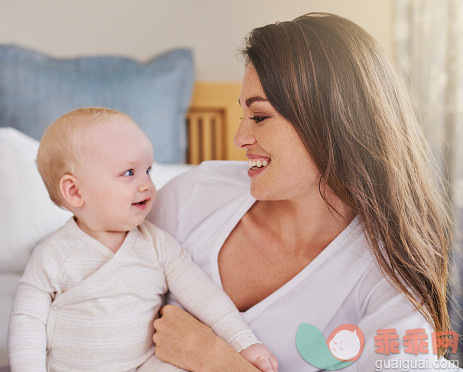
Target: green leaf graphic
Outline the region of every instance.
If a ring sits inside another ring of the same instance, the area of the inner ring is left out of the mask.
[[[312,365],[318,368],[328,370],[338,370],[344,368],[353,363],[352,361],[346,362],[336,359],[329,350],[327,343],[321,331],[313,325],[305,323],[301,323],[298,328],[296,335],[296,346],[299,353],[303,359]]]

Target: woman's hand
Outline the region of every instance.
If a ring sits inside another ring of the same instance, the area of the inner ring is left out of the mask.
[[[194,370],[198,368],[199,361],[203,359],[206,353],[213,345],[216,337],[212,330],[185,311],[176,306],[170,305],[166,305],[160,309],[160,317],[155,320],[153,324],[155,331],[153,339],[156,346],[155,351],[157,356],[162,360],[169,363],[174,364],[181,368],[188,370]]]
[[[156,355],[162,360],[175,365],[183,369],[193,371],[250,371],[254,372],[259,371],[249,363],[237,352],[223,340],[217,336],[209,327],[202,323],[185,311],[174,305],[167,305],[160,309],[160,317],[155,320],[153,324],[155,329],[153,340],[156,346],[155,351]]]

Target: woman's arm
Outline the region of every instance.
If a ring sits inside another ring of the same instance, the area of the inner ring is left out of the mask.
[[[153,339],[156,346],[156,354],[161,360],[178,366],[178,367],[196,372],[221,372],[225,370],[230,371],[257,372],[259,370],[245,360],[242,356],[223,340],[214,334],[210,328],[183,310],[173,305],[165,305],[160,312],[161,317],[154,321],[155,332]]]
[[[356,324],[363,332],[365,339],[364,349],[356,363],[359,371],[381,370],[395,361],[398,365],[406,363],[410,366],[416,365],[409,371],[430,370],[454,372],[461,370],[444,359],[439,363],[436,354],[433,354],[432,335],[433,330],[431,326],[412,304],[404,294],[393,287],[376,266],[376,263],[372,263],[371,267],[361,279],[355,290],[361,320]],[[407,331],[418,331],[424,339],[407,335]],[[456,355],[452,354],[449,359],[455,359]],[[427,367],[418,368],[419,364]],[[422,348],[428,349],[426,353]]]

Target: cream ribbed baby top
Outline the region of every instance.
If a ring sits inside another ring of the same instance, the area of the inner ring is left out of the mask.
[[[10,362],[13,371],[129,371],[135,369],[154,355],[152,322],[162,304],[163,296],[169,289],[186,309],[209,326],[236,349],[240,350],[258,342],[241,317],[237,309],[221,289],[200,269],[172,236],[146,221],[137,228],[128,233],[123,244],[115,254],[100,243],[80,230],[72,217],[66,225],[41,242],[34,250],[24,274],[19,283],[10,321],[9,336],[9,350]]]

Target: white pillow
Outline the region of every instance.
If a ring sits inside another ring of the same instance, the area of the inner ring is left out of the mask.
[[[39,142],[12,128],[0,128],[0,246],[0,273],[21,273],[24,269],[34,246],[46,236],[63,225],[72,213],[63,210],[54,205],[49,198],[47,191],[38,172],[35,161]]]
[[[35,161],[39,143],[33,139],[15,129],[9,128],[0,128],[0,255],[0,273],[22,273],[34,246],[51,233],[62,226],[72,214],[68,211],[58,208],[49,198],[48,193],[38,172]],[[166,164],[154,163],[152,169],[152,177],[158,190],[171,179],[191,168],[191,165],[179,164]]]

